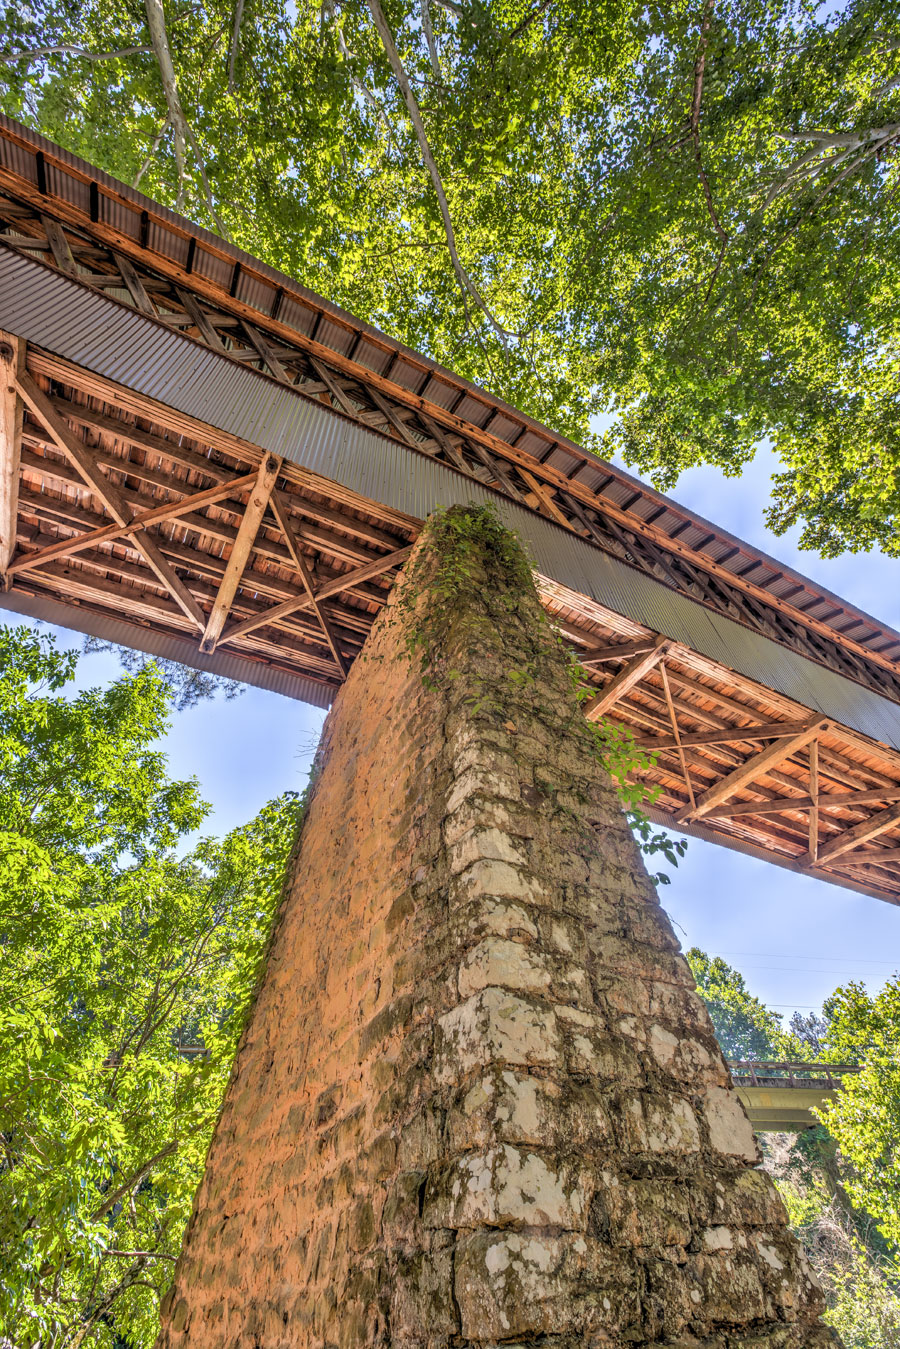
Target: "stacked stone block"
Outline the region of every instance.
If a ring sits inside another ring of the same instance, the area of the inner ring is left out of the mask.
[[[461,1349],[508,1344],[522,1349],[627,1346],[720,1349],[817,1349],[837,1342],[818,1320],[822,1303],[756,1148],[699,997],[576,700],[566,662],[530,587],[501,565],[488,543],[466,553],[465,582],[452,598],[432,590],[428,531],[410,573],[417,592],[382,616],[328,718],[316,784],[261,988],[241,1047],[172,1291],[164,1304],[160,1346]],[[423,622],[430,633],[426,675],[406,646]]]

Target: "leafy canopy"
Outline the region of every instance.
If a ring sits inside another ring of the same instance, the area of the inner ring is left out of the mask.
[[[720,957],[711,957],[696,946],[685,953],[700,994],[709,1010],[717,1040],[727,1058],[738,1060],[791,1060],[804,1056],[797,1039],[783,1029],[780,1015],[772,1011],[748,990],[743,976]]]
[[[896,1246],[900,1246],[900,977],[895,976],[874,996],[869,995],[862,984],[852,983],[835,991],[826,1007],[830,1017],[829,1044],[833,1060],[861,1064],[860,1072],[848,1077],[839,1095],[829,1103],[821,1118],[854,1170],[846,1186],[855,1203],[874,1216],[885,1236]]]
[[[821,7],[809,0],[683,0],[651,5],[601,0],[552,5],[533,0],[142,0],[33,0],[0,9],[5,108],[101,166],[224,232],[268,262],[558,427],[608,453],[615,449],[669,487],[685,467],[705,461],[737,474],[768,435],[783,461],[769,520],[777,531],[799,521],[804,543],[827,554],[874,545],[899,553],[900,465],[896,410],[900,394],[898,176],[900,69],[896,0],[857,0]],[[605,437],[590,436],[590,417],[599,411],[616,414]]]
[[[0,630],[0,1134],[0,1334],[16,1344],[101,1345],[152,1346],[158,1326],[158,1302],[170,1279],[252,990],[297,820],[297,801],[291,794],[269,804],[251,824],[220,841],[205,840],[179,860],[172,849],[207,813],[195,783],[167,779],[165,757],[152,746],[168,727],[168,691],[163,677],[150,666],[109,686],[66,697],[76,659],[24,627]],[[197,1045],[202,1052],[186,1058],[182,1046]]]

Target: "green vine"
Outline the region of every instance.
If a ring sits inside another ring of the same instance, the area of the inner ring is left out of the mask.
[[[434,689],[460,677],[460,671],[442,666],[441,649],[446,633],[446,617],[470,591],[482,594],[487,584],[492,602],[513,613],[535,584],[533,566],[518,535],[504,525],[493,506],[471,504],[467,507],[438,508],[429,518],[426,545],[413,556],[397,594],[389,622],[402,622],[406,657],[418,661],[424,686]],[[653,769],[657,759],[640,748],[627,728],[608,721],[584,722],[593,739],[594,753],[609,774],[643,855],[662,855],[674,867],[685,854],[688,842],[655,829],[641,807],[654,802],[660,791],[635,777]],[[564,655],[577,705],[590,699],[596,692],[585,669],[555,630],[544,608],[539,606],[540,622],[546,626],[549,641],[557,643]],[[501,709],[479,678],[469,702],[472,711]],[[532,664],[509,672],[508,678],[522,691],[536,682],[536,668]],[[655,885],[670,883],[667,872],[650,874]],[[418,601],[426,588],[435,602],[423,607]]]
[[[428,519],[427,547],[417,551],[407,568],[394,608],[396,620],[403,620],[407,656],[418,660],[426,688],[460,676],[453,668],[439,672],[441,641],[446,632],[445,615],[453,610],[468,591],[483,587],[485,570],[499,582],[491,596],[510,612],[517,607],[521,596],[533,585],[533,569],[516,534],[503,525],[493,505],[439,508]],[[418,604],[419,595],[427,588],[437,603],[429,605],[424,613]],[[527,672],[514,672],[523,684],[527,679]]]

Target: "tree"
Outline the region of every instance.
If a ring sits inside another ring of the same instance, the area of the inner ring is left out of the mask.
[[[781,1027],[781,1018],[747,990],[743,976],[720,957],[713,958],[694,946],[686,954],[700,994],[709,1010],[717,1040],[726,1058],[738,1060],[789,1060],[799,1056],[799,1043]]]
[[[900,61],[895,0],[852,0],[824,11],[807,0],[678,0],[666,5],[584,0],[564,6],[529,0],[203,0],[44,1],[30,7],[8,4],[0,19],[6,80],[2,106],[111,171],[186,211],[360,315],[600,450],[618,449],[668,488],[686,466],[705,461],[737,474],[768,435],[783,460],[769,521],[779,530],[799,521],[805,544],[827,553],[874,545],[899,553],[900,474],[895,409],[900,383],[898,328]],[[611,409],[618,419],[604,437],[589,434],[590,415]]]
[[[761,1135],[766,1169],[773,1175],[788,1211],[790,1222],[826,1292],[826,1320],[838,1330],[846,1349],[896,1349],[900,1342],[900,1269],[896,1247],[900,1198],[894,1154],[900,1142],[900,1077],[897,1033],[900,1028],[900,987],[870,1000],[861,986],[851,985],[826,1000],[822,1016],[792,1016],[789,1034],[781,1027],[781,1018],[748,992],[743,976],[723,960],[693,948],[687,954],[700,993],[709,1008],[719,1043],[728,1058],[801,1059],[870,1063],[877,1088],[866,1077],[869,1068],[848,1079],[822,1115],[824,1125],[793,1135]],[[882,1072],[886,1058],[893,1064],[893,1077]]]
[[[848,1077],[837,1097],[829,1103],[821,1117],[853,1169],[846,1186],[854,1202],[871,1214],[888,1240],[900,1247],[900,978],[894,976],[875,996],[870,996],[863,985],[855,982],[837,990],[827,1004],[830,1015],[829,1043],[836,1058],[861,1064],[859,1072]]]
[[[164,755],[150,746],[167,730],[168,696],[164,678],[149,666],[105,689],[64,696],[77,659],[27,629],[0,629],[0,1147],[0,1331],[17,1344],[78,1345],[152,1345],[157,1330],[159,1297],[168,1287],[278,896],[299,810],[292,793],[269,804],[251,824],[219,842],[206,839],[180,858],[173,847],[200,824],[206,811],[195,783],[167,780]]]
[[[92,636],[85,636],[81,650],[87,654],[106,652],[114,654],[123,668],[130,673],[138,672],[151,664],[163,678],[172,707],[175,711],[183,711],[204,700],[213,698],[220,692],[228,702],[241,695],[245,687],[241,682],[194,668],[170,658],[152,657],[146,653]]]

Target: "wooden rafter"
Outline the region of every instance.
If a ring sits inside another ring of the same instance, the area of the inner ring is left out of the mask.
[[[215,503],[233,495],[254,483],[257,477],[256,473],[236,478],[228,482],[185,497],[179,502],[167,502],[143,512],[135,513],[127,524],[115,524],[94,529],[85,534],[62,539],[34,553],[25,554],[12,563],[9,569],[11,573],[19,573],[40,567],[59,558],[73,555],[125,536],[131,536],[152,525],[176,518]]]
[[[822,866],[841,858],[843,854],[854,849],[860,844],[871,840],[886,832],[900,822],[900,806],[893,806],[877,814],[844,831],[824,845],[820,845],[815,865]],[[814,865],[814,859],[808,854],[801,859],[807,865]]]
[[[260,464],[229,560],[201,640],[201,650],[208,653],[215,649],[233,602],[264,514],[281,468],[281,458],[274,455],[267,455]]]
[[[819,840],[819,805],[820,801],[819,784],[819,743],[816,739],[811,742],[809,754],[810,760],[810,809],[808,821],[808,852],[813,863],[818,860]]]
[[[683,747],[723,745],[761,740],[795,737],[804,730],[807,723],[803,722],[777,722],[763,723],[753,726],[729,726],[710,732],[689,732],[680,735],[680,742]],[[666,750],[676,748],[677,742],[673,735],[639,739],[638,746],[646,750]]]
[[[134,512],[117,488],[107,480],[97,466],[95,457],[58,414],[47,396],[27,371],[20,371],[16,384],[19,394],[35,416],[41,421],[56,445],[70,460],[88,487],[99,499],[118,524],[128,524]],[[201,631],[206,627],[205,615],[190,592],[166,560],[153,540],[139,535],[135,538],[135,546],[160,581],[182,610]]]
[[[589,721],[597,721],[622,697],[631,689],[653,668],[663,659],[670,645],[669,640],[659,635],[655,640],[651,649],[636,657],[624,667],[600,693],[585,704],[585,715]]]
[[[22,401],[16,386],[16,379],[20,370],[24,370],[24,344],[18,337],[0,330],[0,580],[7,584],[6,577],[16,546],[23,411]]]
[[[630,642],[598,646],[582,651],[575,651],[576,660],[583,666],[588,667],[597,664],[602,664],[617,659],[628,659],[654,649],[657,638],[653,635]]]
[[[725,819],[757,814],[775,814],[797,810],[801,811],[826,810],[830,808],[847,807],[854,808],[877,802],[900,801],[900,787],[893,789],[873,789],[844,794],[832,793],[820,793],[740,803],[732,806],[718,808],[707,813],[707,819]],[[811,759],[815,756],[811,745]]]
[[[321,627],[333,656],[344,678],[349,671],[349,662],[341,649],[334,627],[326,610],[316,596],[314,581],[308,564],[299,546],[299,540],[284,499],[278,491],[273,491],[271,498],[271,506],[277,522],[281,530],[310,602]]]
[[[684,781],[692,810],[696,807],[695,795],[687,762],[680,736],[676,711],[674,706],[667,675],[665,661],[661,661],[658,667],[675,740]]]
[[[679,822],[700,819],[742,787],[751,783],[791,757],[796,751],[806,745],[828,727],[829,723],[821,718],[811,719],[803,731],[790,738],[778,740],[743,763],[699,797],[694,807],[687,806],[675,816]]]
[[[401,565],[411,553],[412,547],[408,546],[378,559],[319,588],[315,593],[316,600],[321,601],[345,591]],[[237,624],[223,633],[222,641],[231,641],[245,636],[259,627],[278,622],[300,610],[312,607],[313,601],[308,594],[273,607],[254,617]]]
[[[842,856],[839,861],[839,866],[854,868],[872,865],[900,865],[900,848],[888,848],[885,849],[853,854],[849,856]]]

